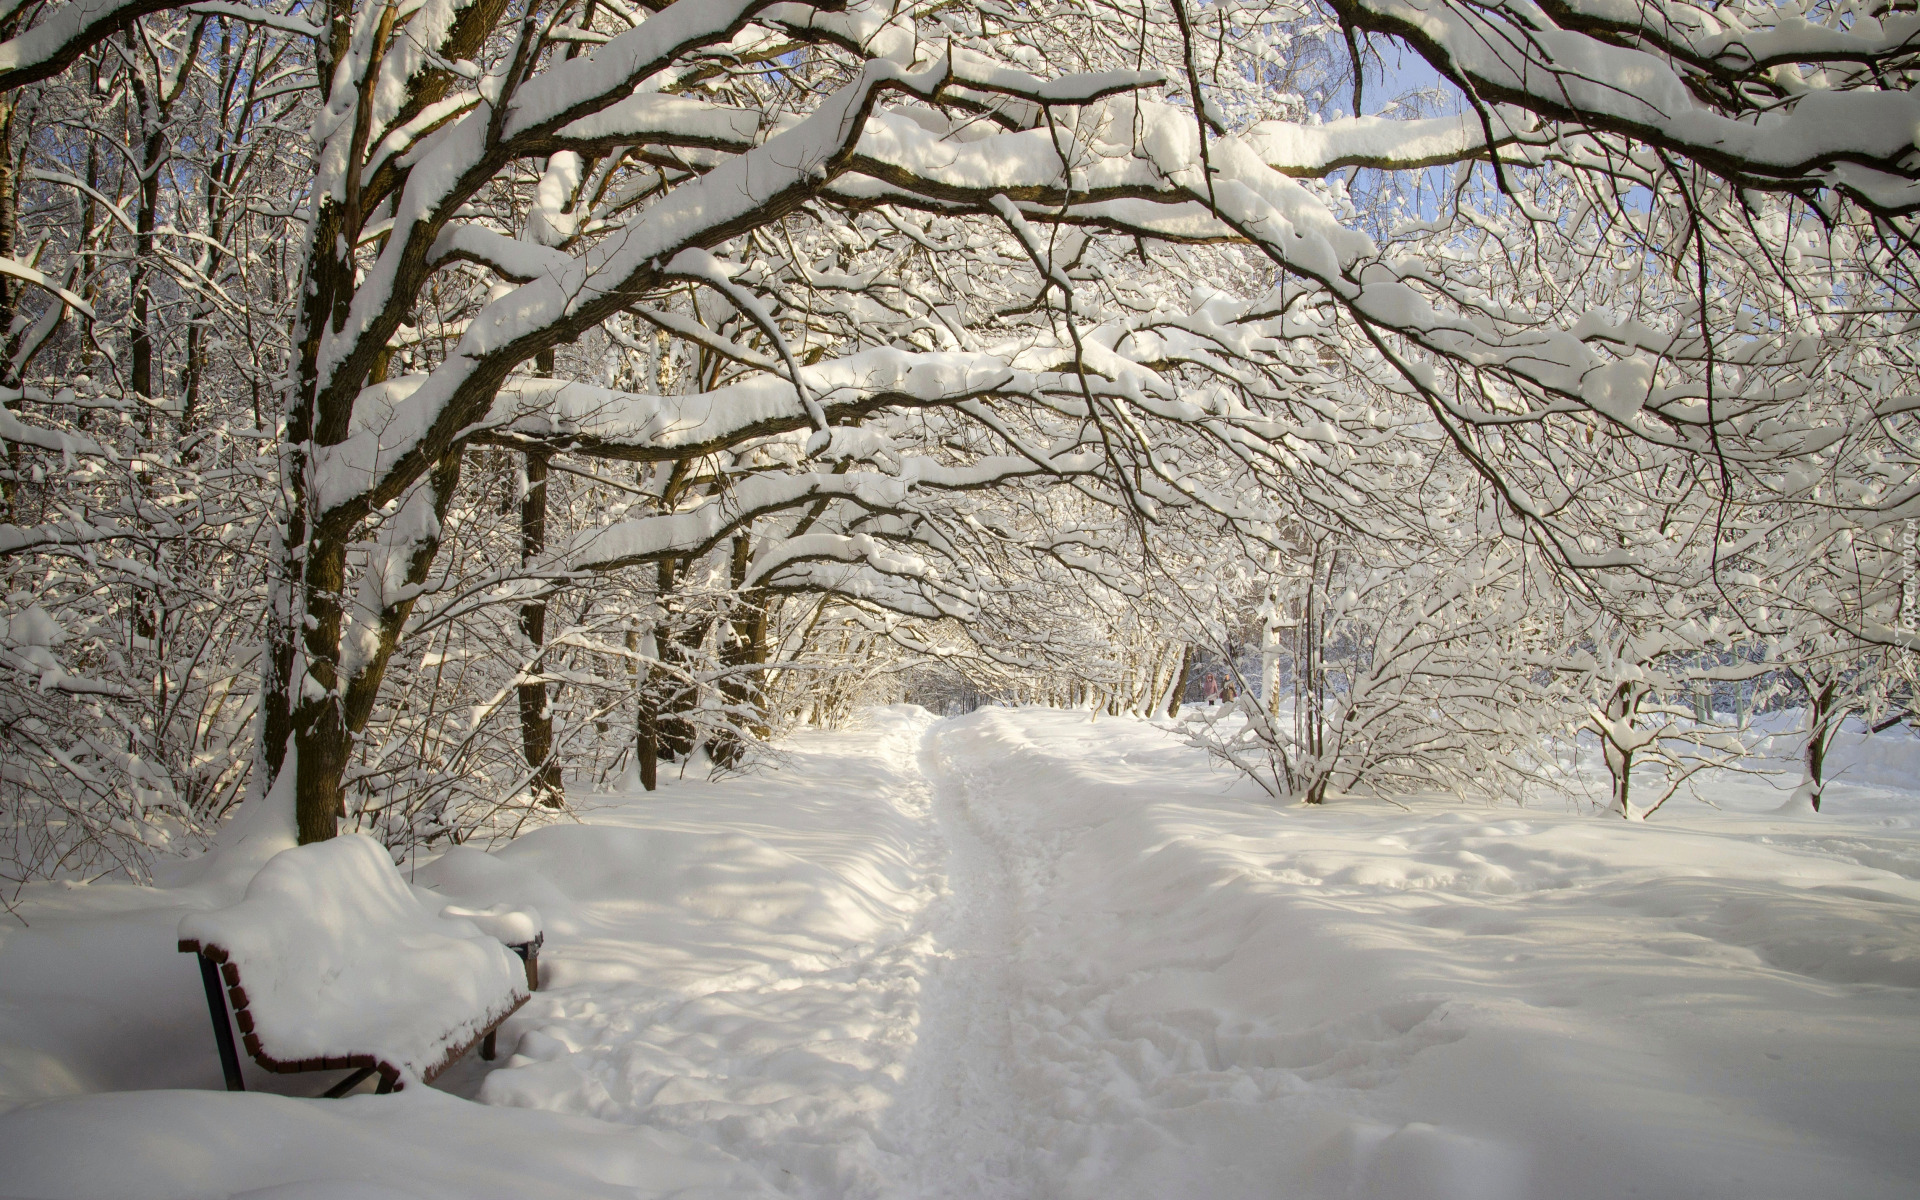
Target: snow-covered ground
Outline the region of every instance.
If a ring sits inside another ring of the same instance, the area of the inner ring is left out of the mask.
[[[1449,802],[1276,809],[1153,725],[1049,710],[991,709],[948,722],[893,708],[849,732],[796,737],[780,770],[614,798],[490,854],[461,848],[420,869],[416,880],[469,903],[532,904],[547,921],[544,988],[504,1029],[499,1063],[465,1062],[433,1089],[332,1101],[210,1092],[219,1078],[195,968],[172,944],[181,914],[234,900],[246,872],[215,869],[171,888],[38,887],[0,939],[0,1197],[650,1196],[1233,1198],[1909,1197],[1920,1191],[1920,749],[1907,738],[1860,739],[1823,815],[1776,811],[1787,795],[1748,781],[1714,784],[1719,810],[1678,799],[1646,826],[1595,816],[1574,801],[1519,810]],[[319,1077],[266,1081],[248,1083],[311,1093]]]

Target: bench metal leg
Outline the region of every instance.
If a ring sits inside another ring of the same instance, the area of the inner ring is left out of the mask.
[[[199,965],[227,1090],[231,1092],[240,1092],[245,1090],[225,992],[218,965],[203,955],[196,955]]]
[[[323,1093],[323,1098],[341,1098],[369,1077],[375,1072],[376,1067],[364,1067],[356,1070],[343,1080]]]

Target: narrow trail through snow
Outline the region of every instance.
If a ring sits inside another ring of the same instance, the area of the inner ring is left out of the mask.
[[[931,906],[924,927],[930,949],[927,973],[922,982],[917,1043],[899,1099],[883,1127],[883,1143],[906,1169],[897,1186],[902,1200],[991,1200],[1035,1195],[1021,1101],[1014,1088],[1015,1050],[1011,1016],[1016,1000],[1012,968],[1018,933],[1016,908],[1022,897],[1005,864],[979,831],[965,784],[940,753],[941,725],[924,733],[917,763],[932,793],[932,817],[946,846],[945,890]]]

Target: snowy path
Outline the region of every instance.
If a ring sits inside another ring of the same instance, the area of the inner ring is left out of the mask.
[[[44,1200],[219,1196],[745,1200],[1526,1200],[1906,1198],[1920,1181],[1920,798],[1908,791],[1844,786],[1821,817],[1771,812],[1778,799],[1729,793],[1719,814],[1694,805],[1646,828],[1567,812],[1451,804],[1273,809],[1156,727],[1076,713],[995,709],[947,722],[892,708],[852,730],[794,738],[779,769],[619,798],[496,850],[455,849],[421,871],[418,881],[471,902],[533,904],[548,922],[545,987],[502,1031],[509,1058],[465,1065],[444,1091],[328,1102],[128,1088],[207,1088],[216,1081],[195,974],[172,951],[169,931],[183,909],[227,902],[216,887],[48,889],[32,900],[32,928],[0,931],[0,1194]]]
[[[917,1043],[898,1102],[885,1123],[884,1138],[906,1170],[893,1184],[900,1196],[924,1200],[1013,1197],[1034,1194],[1020,1096],[1015,1089],[1015,1051],[1011,1015],[1016,999],[1011,968],[1017,934],[1017,906],[1022,897],[1000,858],[978,832],[966,793],[939,752],[940,728],[927,732],[918,761],[933,793],[932,815],[946,847],[944,894],[930,907],[926,928],[930,951],[921,994]]]
[[[1440,805],[1410,811],[1350,803],[1315,812],[1250,802],[1171,739],[1136,723],[1041,711],[989,710],[935,732],[976,827],[1002,860],[1020,898],[1011,1013],[1032,1176],[1033,1198],[1296,1197],[1443,1200],[1649,1196],[1911,1197],[1920,1172],[1920,882],[1920,808],[1911,796],[1852,789],[1822,817],[1776,814],[1763,793],[1748,814],[1682,808],[1657,826],[1634,826],[1573,813]]]

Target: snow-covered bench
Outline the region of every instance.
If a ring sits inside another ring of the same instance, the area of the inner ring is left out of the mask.
[[[352,1070],[353,1074],[325,1094],[340,1096],[377,1071],[381,1093],[428,1081],[478,1044],[491,1059],[496,1028],[526,1001],[537,980],[538,917],[520,912],[429,907],[402,878],[383,846],[365,836],[349,835],[279,853],[260,870],[240,903],[217,911],[190,914],[180,922],[179,950],[197,954],[228,1090],[244,1090],[228,1010],[249,1055],[269,1071]]]

